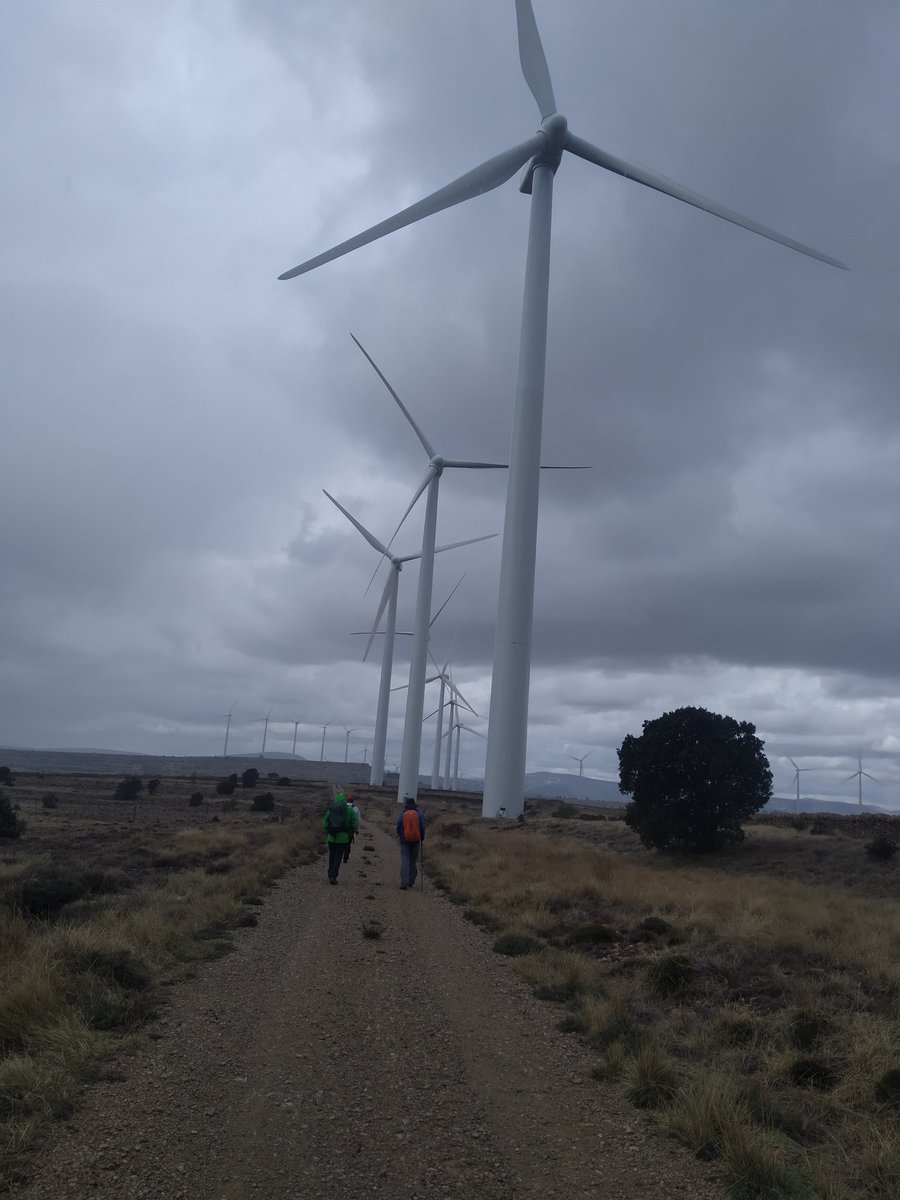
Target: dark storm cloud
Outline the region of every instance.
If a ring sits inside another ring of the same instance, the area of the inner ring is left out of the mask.
[[[537,119],[518,64],[513,3],[424,5],[408,0],[241,3],[213,11],[170,0],[147,10],[36,4],[4,12],[0,87],[7,112],[0,304],[5,421],[0,609],[7,688],[0,741],[190,748],[218,741],[216,722],[240,696],[238,736],[253,744],[257,717],[277,706],[276,741],[294,733],[287,717],[370,722],[377,672],[348,633],[372,621],[382,580],[363,598],[376,556],[320,493],[326,486],[380,537],[388,538],[426,464],[421,446],[347,334],[359,335],[441,453],[506,460],[528,209],[513,183],[286,285],[275,274],[398,209],[531,132]],[[592,464],[592,471],[543,476],[529,765],[552,767],[596,744],[591,769],[615,773],[614,745],[664,707],[699,702],[760,722],[780,775],[785,755],[883,755],[880,772],[892,780],[897,662],[898,295],[897,10],[893,4],[535,3],[558,100],[576,132],[851,263],[842,274],[568,157],[556,181],[544,462]],[[434,635],[481,712],[487,712],[499,545],[487,542],[437,565],[436,596],[467,575]],[[492,533],[502,523],[503,473],[445,473],[438,540]],[[401,623],[411,621],[416,573],[411,564],[401,578]],[[470,745],[462,756],[477,771],[484,748]],[[415,547],[418,515],[397,542]]]

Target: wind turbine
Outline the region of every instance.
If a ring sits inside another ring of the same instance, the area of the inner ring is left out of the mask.
[[[324,761],[324,756],[325,742],[327,729],[332,720],[330,718],[329,721],[324,724],[322,728],[323,730],[322,735],[320,757],[320,761]]]
[[[268,725],[271,713],[271,708],[264,718],[259,719],[264,722],[264,728],[261,752],[260,754],[260,758],[264,758],[267,736]]]
[[[453,782],[452,790],[458,791],[459,773],[460,731],[464,730],[481,738],[487,740],[486,736],[473,728],[461,722],[457,719],[453,727],[456,732],[456,741],[454,755]]]
[[[393,662],[399,575],[404,563],[421,558],[422,552],[405,556],[394,555],[329,493],[324,491],[328,498],[382,557],[386,557],[391,565],[363,658],[366,660],[383,615],[387,611],[385,633],[370,774],[370,786],[383,786],[387,729]],[[442,553],[450,549],[497,537],[493,534],[434,548],[434,553]],[[323,732],[323,759],[324,755],[324,736]]]
[[[398,531],[422,494],[427,492],[415,615],[398,789],[398,801],[408,796],[416,797],[418,789],[425,680],[427,671],[428,636],[431,612],[439,485],[443,471],[447,468],[476,469],[507,469],[507,463],[455,460],[437,453],[383,373],[356,337],[351,334],[355,343],[378,375],[415,433],[429,459],[427,470],[398,526]]]
[[[344,727],[346,735],[345,746],[345,757],[344,762],[347,763],[349,756],[349,742],[351,733],[355,731],[355,728],[350,728]]]
[[[862,781],[863,775],[874,782],[878,782],[876,779],[862,769],[861,757],[858,757],[858,770],[842,782],[848,782],[854,779],[858,779],[858,800],[860,812],[862,810]]]
[[[235,705],[233,704],[226,716],[226,727],[223,753],[223,757],[227,757],[227,751],[231,721]]]
[[[590,756],[594,751],[591,751],[581,757],[569,755],[566,756],[575,761],[579,762],[579,778],[583,777],[583,764],[586,758]]]
[[[302,722],[296,719],[293,723],[294,728],[294,732],[292,750],[292,757],[296,757],[296,747],[298,726]]]
[[[523,808],[534,591],[542,420],[545,373],[553,178],[565,150],[589,162],[836,267],[846,269],[842,263],[716,203],[648,169],[627,162],[573,134],[558,108],[530,0],[516,0],[519,52],[524,78],[536,101],[541,119],[540,129],[524,141],[482,163],[439,190],[359,234],[281,274],[281,280],[296,277],[404,227],[500,186],[528,163],[519,190],[532,196],[528,241],[496,629],[483,808],[484,816],[517,816]],[[418,742],[421,729],[419,720],[407,721],[406,733]],[[411,745],[405,777],[401,771],[401,794],[410,781]],[[418,689],[411,687],[407,706],[414,705]],[[424,680],[424,652],[418,665]]]
[[[799,813],[800,791],[800,774],[803,772],[817,769],[812,767],[800,768],[795,762],[792,757],[788,756],[791,763],[795,770],[795,786],[796,790],[795,797],[795,815]]]

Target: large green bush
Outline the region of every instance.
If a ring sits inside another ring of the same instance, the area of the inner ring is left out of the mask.
[[[641,736],[627,735],[618,751],[620,766],[620,791],[633,797],[626,810],[625,822],[637,832],[645,846],[706,852],[743,839],[741,822],[760,810],[771,797],[772,776],[761,740],[755,736],[755,726],[699,708],[685,707],[644,722]]]

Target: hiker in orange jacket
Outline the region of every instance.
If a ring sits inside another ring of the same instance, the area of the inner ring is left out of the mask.
[[[401,863],[401,890],[411,889],[414,885],[417,877],[417,865],[420,847],[425,838],[426,824],[424,814],[417,808],[415,799],[408,796],[405,799],[405,806],[396,823],[397,833],[400,841]]]

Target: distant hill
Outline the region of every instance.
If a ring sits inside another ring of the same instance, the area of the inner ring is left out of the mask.
[[[896,810],[863,803],[861,811],[858,803],[841,801],[831,801],[808,797],[800,797],[798,812],[803,813],[817,812],[847,815],[853,815],[861,812],[878,815],[893,815]],[[762,811],[795,813],[795,797],[774,796]]]

